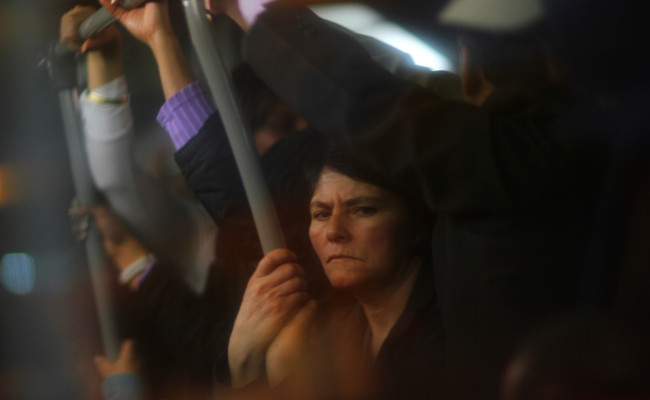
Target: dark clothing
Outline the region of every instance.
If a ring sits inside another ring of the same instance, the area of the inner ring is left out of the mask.
[[[217,245],[218,267],[237,270],[241,293],[256,264],[263,256],[250,210],[245,196],[244,189],[219,114],[215,113],[206,122],[197,135],[176,153],[175,158],[188,184],[219,227],[219,236]],[[300,131],[277,142],[261,158],[261,164],[271,192],[288,248],[295,253],[308,274],[308,280],[315,292],[321,290],[325,280],[320,264],[314,252],[308,237],[310,188],[302,168],[322,150],[321,136],[312,131]]]
[[[433,260],[436,286],[452,364],[470,369],[474,380],[461,383],[467,386],[482,378],[495,389],[500,364],[527,330],[572,307],[577,299],[577,289],[594,195],[600,182],[599,155],[563,126],[563,95],[547,87],[498,87],[481,108],[444,99],[426,89],[400,80],[375,64],[359,45],[335,31],[306,8],[295,4],[274,3],[262,14],[251,31],[245,47],[245,57],[258,76],[320,132],[344,145],[352,154],[387,177],[422,196],[437,216],[433,242]]]
[[[125,299],[129,303],[123,306],[129,318],[127,325],[127,336],[136,339],[136,350],[144,364],[142,370],[146,379],[155,391],[164,391],[160,395],[168,394],[169,386],[177,388],[185,386],[195,389],[199,385],[209,389],[212,385],[214,369],[219,376],[228,376],[227,346],[241,296],[236,285],[231,284],[235,278],[232,270],[211,267],[205,292],[199,296],[180,280],[176,272],[170,267],[157,263],[143,281],[137,291],[129,293]]]
[[[625,91],[623,95],[605,97],[608,101],[597,104],[580,99],[581,108],[573,113],[576,125],[597,124],[613,138],[612,157],[600,200],[594,231],[591,240],[584,272],[583,290],[585,295],[583,299],[586,307],[593,306],[604,307],[619,315],[645,325],[650,325],[650,213],[648,209],[650,202],[650,160],[647,155],[650,150],[650,136],[648,130],[650,119],[646,111],[650,104],[645,95],[649,86],[638,83],[633,90]]]
[[[438,303],[435,292],[431,267],[427,265],[421,270],[405,309],[381,347],[374,364],[378,384],[377,397],[384,399],[431,399],[440,394],[445,353],[445,337]]]
[[[337,293],[320,305],[319,318],[326,325],[319,328],[321,340],[328,340],[335,358],[344,355],[341,361],[349,364],[360,363],[359,368],[369,368],[372,373],[371,392],[364,396],[371,399],[430,399],[440,395],[445,352],[445,341],[438,303],[436,299],[431,267],[427,264],[421,268],[404,310],[387,336],[374,361],[372,359],[370,341],[370,328],[362,306],[356,301],[345,294]],[[336,365],[341,369],[349,366]]]

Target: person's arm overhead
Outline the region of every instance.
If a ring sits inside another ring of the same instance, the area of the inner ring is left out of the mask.
[[[335,29],[301,5],[278,2],[268,5],[252,27],[245,48],[245,57],[256,73],[285,101],[294,108],[315,128],[346,145],[354,154],[387,176],[410,186],[418,185],[433,208],[439,211],[475,211],[525,206],[545,200],[543,195],[551,187],[564,184],[565,172],[570,161],[567,149],[570,139],[561,125],[557,102],[546,102],[522,96],[522,112],[494,113],[489,107],[478,108],[459,101],[444,100],[431,91],[397,78],[375,63],[364,49],[347,35]]]
[[[139,40],[146,44],[152,51],[157,63],[164,94],[167,100],[180,90],[196,80],[184,55],[170,24],[167,1],[149,2],[142,7],[131,9],[123,9],[119,4],[111,4],[111,0],[100,0],[101,4]]]
[[[219,178],[215,183],[219,188],[219,193],[206,199],[202,181],[199,188],[192,179],[188,179],[190,186],[216,221],[231,204],[245,199],[240,180],[221,120],[212,101],[194,77],[171,29],[166,2],[156,3],[149,3],[143,8],[128,10],[109,4],[109,0],[101,2],[135,37],[150,47],[157,62],[166,100],[157,117],[158,121],[168,132],[177,151],[184,156],[176,157],[187,179],[190,172],[208,163]],[[200,132],[207,132],[200,138],[192,141]]]
[[[96,10],[92,7],[77,6],[61,18],[61,41],[73,50],[80,50],[86,54],[88,67],[88,88],[79,96],[84,125],[85,141],[91,173],[96,186],[106,197],[113,210],[129,225],[134,232],[155,253],[181,270],[186,281],[199,293],[202,289],[207,273],[207,268],[213,258],[205,254],[212,254],[215,229],[199,205],[193,205],[173,196],[161,184],[145,174],[135,163],[133,121],[126,82],[123,72],[120,35],[116,26],[110,26],[99,35],[85,41],[80,40],[77,32],[79,24]],[[185,232],[177,238],[171,233],[175,230]]]

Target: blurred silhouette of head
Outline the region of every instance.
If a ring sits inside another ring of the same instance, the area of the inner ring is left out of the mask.
[[[463,89],[468,102],[480,106],[496,87],[504,85],[535,86],[548,84],[551,77],[549,54],[546,47],[545,26],[546,11],[540,0],[453,0],[439,15],[440,22],[456,29],[460,47],[460,64]]]

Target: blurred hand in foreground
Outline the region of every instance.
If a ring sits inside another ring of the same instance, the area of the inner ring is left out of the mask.
[[[77,239],[81,240],[85,239],[86,233],[89,226],[88,218],[92,217],[96,223],[103,240],[103,245],[106,252],[117,269],[121,271],[127,268],[135,261],[150,253],[147,249],[128,229],[124,224],[108,207],[102,206],[81,206],[74,200],[69,213],[73,221],[73,230]]]
[[[122,342],[117,361],[112,362],[102,356],[96,356],[94,360],[98,371],[103,379],[105,379],[111,376],[119,374],[139,374],[139,363],[134,351],[134,342],[129,339]]]

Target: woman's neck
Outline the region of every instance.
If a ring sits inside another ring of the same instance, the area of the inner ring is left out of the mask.
[[[370,327],[371,348],[373,361],[375,359],[380,349],[392,328],[400,317],[405,308],[412,291],[420,268],[420,264],[409,269],[409,271],[394,283],[378,291],[373,291],[372,296],[368,293],[361,296],[355,296],[362,306],[367,320]]]

